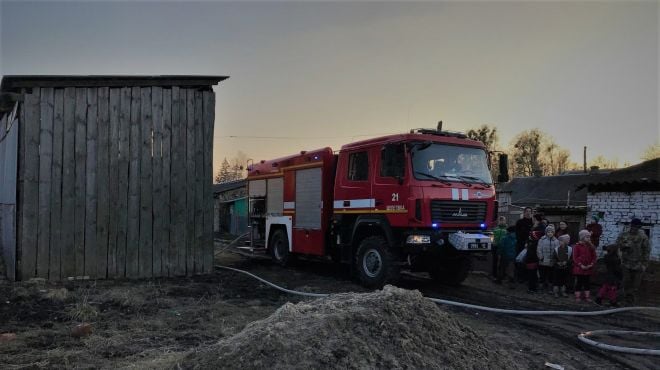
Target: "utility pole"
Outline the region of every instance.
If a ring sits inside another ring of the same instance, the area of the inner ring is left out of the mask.
[[[583,169],[584,173],[587,173],[587,146],[584,146],[583,157]]]

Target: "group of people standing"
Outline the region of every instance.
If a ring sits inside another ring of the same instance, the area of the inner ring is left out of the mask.
[[[588,227],[578,233],[578,240],[572,243],[567,223],[561,220],[556,228],[539,213],[534,214],[530,207],[524,209],[523,217],[512,226],[507,226],[506,218],[500,217],[497,227],[494,231],[494,248],[493,271],[495,282],[501,284],[506,278],[511,289],[515,288],[515,282],[527,282],[528,294],[546,290],[556,297],[567,297],[572,290],[577,302],[591,302],[591,276],[596,272],[597,253],[602,227],[598,224],[599,216],[594,216],[593,221]],[[642,222],[635,217],[630,223],[630,228],[619,235],[614,245],[603,246],[604,260],[607,271],[603,284],[597,293],[596,302],[600,305],[604,299],[614,306],[618,305],[618,292],[622,286],[626,298],[630,302],[634,302],[650,257],[650,248],[648,238],[641,228]]]

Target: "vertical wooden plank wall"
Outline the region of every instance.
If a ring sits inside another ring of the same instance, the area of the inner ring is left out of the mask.
[[[185,120],[186,114],[185,103],[186,91],[173,86],[172,91],[172,128],[173,132],[172,137],[172,160],[171,165],[172,175],[171,182],[172,186],[171,195],[172,204],[171,217],[171,234],[172,248],[171,263],[174,270],[174,274],[178,276],[186,274],[186,224],[185,220],[186,216],[186,188],[185,184],[186,174],[186,131]]]
[[[163,171],[162,164],[162,150],[163,104],[162,87],[152,87],[151,106],[153,125],[152,174],[152,191],[153,227],[153,248],[152,267],[153,271],[152,275],[155,277],[163,276],[162,269],[162,249],[164,245],[163,237],[167,232],[163,224],[163,208],[164,200],[162,192],[163,179],[162,175]]]
[[[23,179],[21,195],[22,200],[19,206],[22,210],[21,217],[21,235],[19,240],[21,252],[20,267],[20,275],[21,279],[36,277],[37,253],[38,202],[39,194],[39,141],[40,119],[40,89],[34,88],[31,93],[26,95],[24,101],[24,128],[23,137],[18,139],[23,141],[24,159],[19,172],[23,172]]]
[[[53,140],[52,175],[52,189],[50,201],[50,228],[51,232],[50,247],[49,276],[50,280],[61,280],[61,261],[63,241],[62,205],[63,199],[62,193],[63,157],[64,121],[64,89],[56,89],[54,92],[54,101]]]
[[[119,171],[120,141],[120,96],[121,90],[117,88],[109,89],[109,145],[108,149],[109,161],[108,184],[108,235],[107,272],[108,278],[119,277],[118,268],[118,256],[119,214],[121,212],[119,197],[119,180],[120,176]]]
[[[64,88],[64,105],[63,122],[64,128],[63,132],[62,179],[62,213],[61,220],[62,224],[61,269],[61,277],[62,279],[76,275],[76,263],[74,221],[75,217],[75,195],[74,191],[75,183],[75,134],[76,130],[75,121],[75,109],[76,97],[75,88]]]
[[[212,212],[212,144],[215,97],[213,92],[181,87],[80,88],[34,88],[26,93],[20,114],[19,191],[19,277],[25,280],[36,276],[56,280],[85,276],[92,278],[128,278],[190,275],[213,271]]]
[[[213,208],[214,210],[212,185],[213,171],[212,163],[213,159],[213,139],[214,127],[215,105],[215,94],[211,91],[203,91],[203,112],[204,146],[203,155],[204,153],[204,174],[203,178],[204,188],[204,234],[206,238],[203,242],[204,250],[204,271],[208,273],[213,271],[214,246],[213,235]]]
[[[139,120],[140,106],[140,87],[132,87],[131,92],[130,119],[129,167],[128,184],[128,204],[126,250],[126,269],[125,273],[127,277],[137,277],[139,270],[139,247],[140,213],[140,147],[140,124]]]
[[[120,97],[119,120],[119,151],[117,160],[118,162],[118,206],[117,245],[116,273],[115,277],[126,277],[126,265],[127,253],[128,219],[129,182],[130,138],[130,118],[132,93],[131,88],[126,87],[121,89]]]
[[[86,171],[87,149],[86,150],[87,139],[86,132],[87,88],[75,88],[75,110],[74,114],[75,130],[75,147],[74,151],[75,169],[75,175],[74,194],[75,198],[74,211],[74,247],[75,255],[74,272],[75,276],[84,276],[85,258],[85,218],[86,206],[85,202],[86,190]]]
[[[85,227],[84,256],[85,260],[84,271],[84,276],[88,276],[93,279],[97,278],[97,260],[98,248],[96,236],[97,218],[97,193],[96,189],[98,165],[97,161],[98,139],[98,114],[97,95],[98,93],[96,88],[87,88],[87,95],[86,134],[86,147],[87,153],[85,171]]]
[[[98,132],[97,167],[97,181],[96,185],[97,197],[96,232],[97,253],[96,258],[96,271],[97,277],[102,278],[107,277],[108,269],[108,248],[109,194],[109,184],[110,180],[109,171],[110,127],[109,118],[109,87],[102,87],[97,89],[97,104],[98,108],[97,113]]]
[[[50,198],[52,190],[51,174],[53,151],[53,109],[54,101],[53,88],[45,88],[41,90],[40,105],[40,128],[38,160],[39,160],[39,172],[38,227],[37,271],[36,275],[41,278],[48,278],[49,271],[50,237],[50,208],[51,210]]]
[[[142,145],[141,144],[140,167],[140,212],[139,252],[138,256],[139,262],[139,277],[148,277],[152,276],[153,270],[153,255],[152,230],[153,224],[152,195],[152,156],[153,128],[151,98],[151,88],[144,87],[140,89],[141,91],[141,111],[140,122]]]

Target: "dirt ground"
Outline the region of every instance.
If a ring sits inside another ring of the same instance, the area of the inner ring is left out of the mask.
[[[310,305],[326,316],[331,312],[323,302],[282,293],[244,275],[219,269],[213,275],[178,279],[160,279],[145,281],[81,281],[53,284],[37,281],[14,283],[0,280],[0,369],[36,368],[215,368],[260,367],[257,362],[240,363],[241,352],[235,357],[224,357],[216,363],[198,361],[201,355],[228,343],[242,343],[253,349],[243,353],[267,359],[277,354],[267,352],[273,348],[258,339],[264,325],[300,321],[296,317],[284,315],[280,309],[288,303],[297,304],[297,312]],[[430,316],[431,323],[445,317],[464,332],[476,333],[471,340],[462,339],[462,345],[486,352],[489,348],[512,360],[519,368],[544,369],[546,362],[562,365],[567,369],[657,369],[657,357],[606,352],[583,344],[576,338],[579,332],[598,329],[660,331],[660,314],[635,312],[589,318],[508,316],[452,307],[438,307],[439,316]],[[558,299],[546,294],[529,295],[521,284],[512,290],[493,283],[486,273],[474,272],[462,287],[454,288],[436,285],[424,275],[405,275],[398,287],[420,291],[423,295],[503,308],[597,310],[596,305],[578,304],[567,298]],[[368,292],[331,263],[304,260],[291,268],[281,268],[265,260],[247,258],[229,253],[221,253],[216,260],[218,264],[244,269],[287,288],[304,291],[329,293]],[[656,266],[645,283],[640,305],[660,305],[660,272]],[[406,358],[396,355],[393,362],[361,362],[351,366],[363,368],[420,368],[424,362],[407,362]],[[91,325],[92,335],[78,337],[71,335],[73,327],[83,322]],[[629,342],[622,338],[611,338],[612,342],[660,349],[659,342]],[[464,362],[448,363],[438,355],[437,368],[475,368]],[[319,363],[312,367],[344,368],[352,367],[340,361]],[[373,318],[356,315],[357,328],[368,328]],[[385,305],[381,315],[397,316],[396,307]],[[294,334],[289,336],[299,346],[310,341]],[[16,339],[3,342],[1,334],[16,333]],[[328,341],[345,332],[329,330]],[[424,329],[414,327],[413,320],[404,327],[416,328],[413,332],[418,333]],[[438,327],[424,325],[429,330],[438,333]],[[407,354],[415,355],[415,348],[407,348]],[[361,356],[383,356],[375,352]],[[290,325],[277,324],[288,331]],[[336,320],[345,323],[348,316]],[[346,358],[347,353],[334,354]]]

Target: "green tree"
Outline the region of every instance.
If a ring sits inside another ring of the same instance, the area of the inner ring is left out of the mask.
[[[513,139],[511,153],[513,160],[513,176],[539,176],[543,175],[544,166],[540,156],[544,139],[546,135],[538,129],[531,129],[533,130],[524,131],[519,134]]]
[[[497,150],[496,149],[499,139],[496,127],[492,127],[485,124],[476,129],[471,129],[466,133],[468,138],[482,142],[489,151]]]
[[[486,148],[490,152],[496,150],[498,143],[499,138],[496,127],[492,127],[485,124],[475,129],[468,130],[466,134],[468,138],[482,142]],[[493,155],[490,159],[491,163],[490,169],[491,175],[493,179],[497,179],[499,172],[496,159]]]

